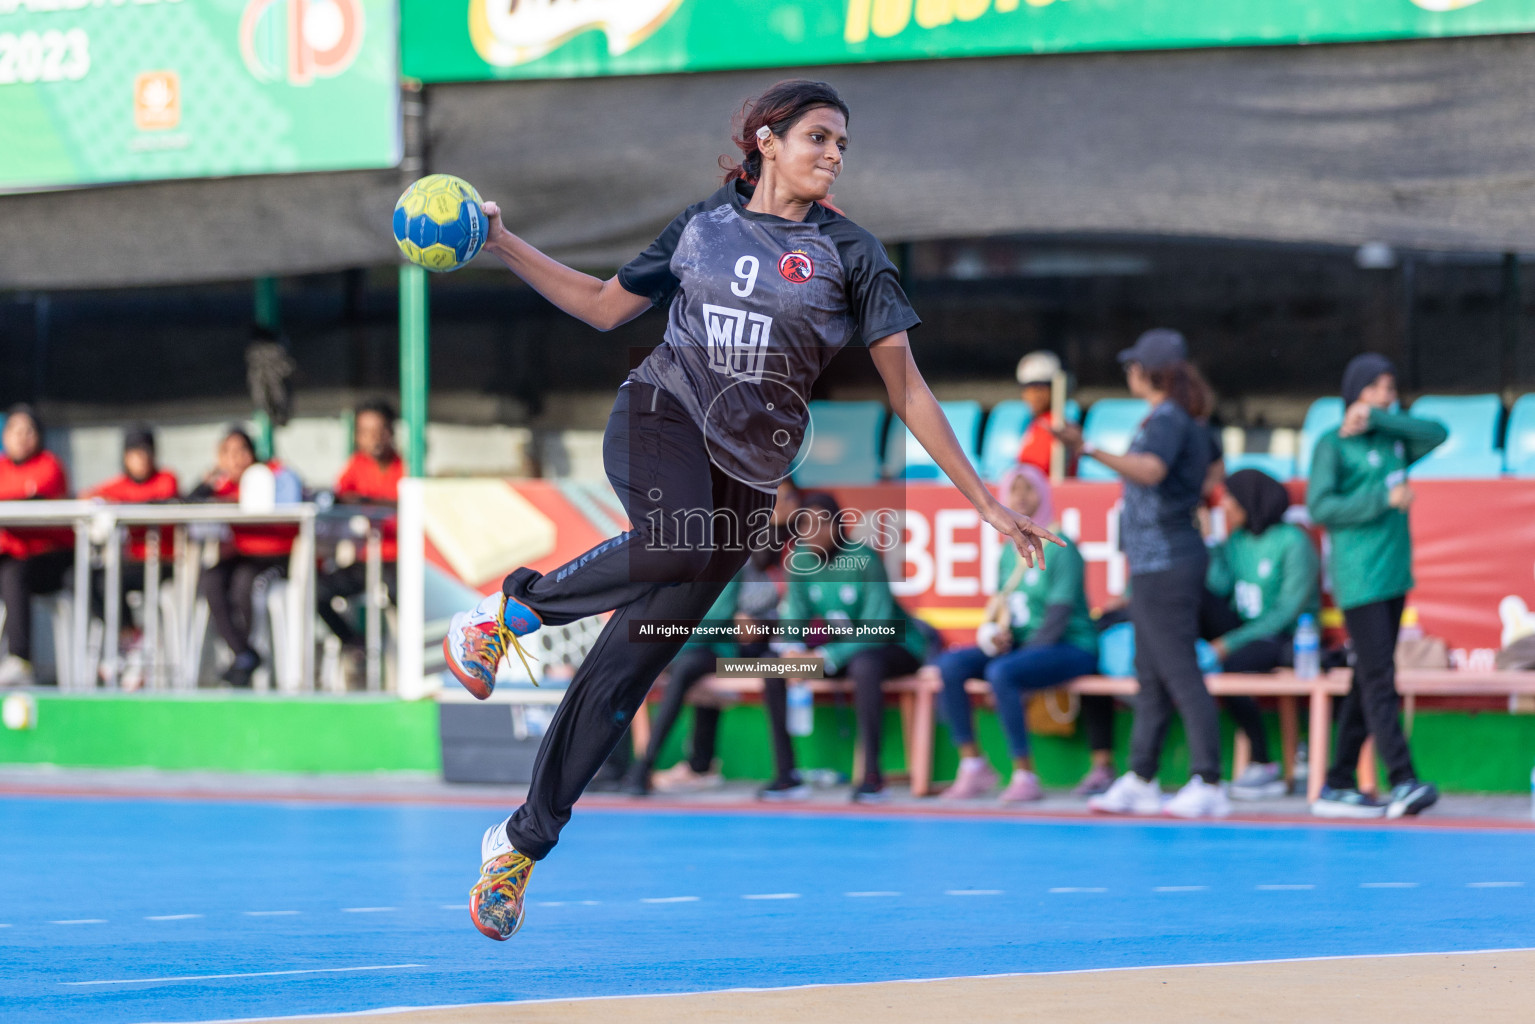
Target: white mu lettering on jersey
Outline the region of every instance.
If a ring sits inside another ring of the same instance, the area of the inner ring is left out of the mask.
[[[728,377],[760,382],[763,378],[772,320],[771,316],[713,304],[702,304],[702,310],[705,323],[710,368]]]

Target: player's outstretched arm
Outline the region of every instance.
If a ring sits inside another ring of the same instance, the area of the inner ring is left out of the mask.
[[[651,306],[650,299],[632,293],[623,288],[616,277],[604,281],[571,268],[553,259],[505,228],[498,205],[487,201],[482,205],[489,223],[484,249],[497,257],[515,274],[551,302],[571,315],[602,331],[610,330],[635,318]]]
[[[939,405],[914,362],[910,352],[907,333],[903,331],[876,341],[870,346],[871,356],[885,384],[892,408],[938,465],[980,513],[986,522],[1012,541],[1022,558],[1031,566],[1044,564],[1043,541],[1063,545],[1062,541],[1047,529],[1004,505],[987,489],[961,447]]]

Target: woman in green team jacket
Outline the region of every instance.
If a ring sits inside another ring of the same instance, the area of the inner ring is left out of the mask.
[[[1312,805],[1313,814],[1326,817],[1394,817],[1421,812],[1438,800],[1436,787],[1418,780],[1399,721],[1394,662],[1398,631],[1407,593],[1414,587],[1408,514],[1414,495],[1406,480],[1407,468],[1445,441],[1448,432],[1442,424],[1391,411],[1397,400],[1394,366],[1384,356],[1368,354],[1355,357],[1345,370],[1342,391],[1347,408],[1342,426],[1320,437],[1313,456],[1307,503],[1312,519],[1329,531],[1332,546],[1330,565],[1334,597],[1343,612],[1355,653],[1353,683],[1340,712],[1335,756],[1319,800]],[[1389,770],[1390,798],[1383,802],[1357,791],[1356,764],[1366,736],[1372,737]]]
[[[846,677],[855,683],[855,705],[864,762],[862,780],[853,793],[854,802],[878,802],[883,799],[880,747],[883,718],[883,683],[913,673],[920,667],[927,643],[914,622],[895,600],[880,554],[866,544],[852,541],[843,530],[844,517],[835,499],[827,493],[808,494],[794,524],[795,544],[784,561],[786,592],[780,618],[789,628],[819,619],[833,634],[840,629],[881,627],[895,630],[889,640],[877,636],[830,639],[813,652],[823,657],[826,677]]]
[[[1260,471],[1246,468],[1227,477],[1221,502],[1227,525],[1227,540],[1211,549],[1206,599],[1201,609],[1201,635],[1209,638],[1227,673],[1266,673],[1293,664],[1292,638],[1301,614],[1316,615],[1319,607],[1319,562],[1313,542],[1300,527],[1283,521],[1291,501],[1283,485]],[[1251,697],[1233,696],[1220,701],[1250,739],[1253,761],[1229,789],[1234,799],[1262,799],[1281,796],[1288,790],[1279,765],[1272,759],[1257,702]]]

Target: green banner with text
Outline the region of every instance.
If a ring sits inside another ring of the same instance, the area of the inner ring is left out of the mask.
[[[0,0],[0,191],[154,179],[389,167],[399,162],[400,147],[396,3],[387,0]]]
[[[1535,32],[1535,0],[401,0],[403,72],[424,81],[579,77],[1058,52],[1360,41]]]

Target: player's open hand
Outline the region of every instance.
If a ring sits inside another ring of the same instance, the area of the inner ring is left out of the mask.
[[[995,501],[990,508],[982,510],[983,519],[1006,538],[1011,541],[1021,557],[1029,567],[1042,567],[1045,561],[1043,544],[1047,542],[1064,547],[1064,542],[1053,533],[1029,518]]]

